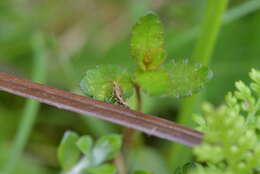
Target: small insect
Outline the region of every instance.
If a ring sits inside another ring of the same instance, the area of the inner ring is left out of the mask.
[[[127,108],[129,108],[129,106],[124,100],[122,94],[123,96],[123,89],[121,88],[117,82],[113,81],[113,96],[115,99],[117,104],[118,104]]]

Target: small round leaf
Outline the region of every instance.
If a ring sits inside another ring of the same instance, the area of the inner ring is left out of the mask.
[[[92,138],[89,136],[85,135],[85,136],[80,137],[76,144],[77,146],[80,150],[88,159],[91,158],[91,150],[93,142]]]
[[[132,30],[131,45],[131,52],[133,57],[137,62],[140,69],[145,70],[157,69],[164,61],[166,58],[166,54],[164,48],[163,27],[161,23],[160,22],[159,18],[155,13],[151,12],[145,16],[141,17],[137,23],[134,26]]]
[[[118,66],[114,65],[99,65],[94,68],[87,71],[86,72],[85,76],[82,80],[80,84],[80,86],[83,92],[87,95],[94,98],[95,99],[104,101],[112,103],[114,102],[113,95],[114,87],[114,83],[118,84],[118,85],[122,91],[122,96],[125,100],[133,94],[133,88],[130,80],[130,76],[126,70]]]

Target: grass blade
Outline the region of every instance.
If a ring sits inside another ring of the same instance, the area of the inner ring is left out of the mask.
[[[31,99],[27,99],[24,108],[22,115],[22,118],[18,128],[17,133],[15,137],[14,143],[11,149],[10,153],[9,158],[6,162],[4,170],[4,174],[11,174],[15,169],[17,162],[19,161],[33,126],[39,109],[39,103],[36,101]],[[45,48],[43,35],[39,33],[37,33],[33,38],[32,44],[34,53],[34,58],[33,56],[34,61],[33,65],[32,80],[36,82],[43,83],[45,80],[45,68],[46,70],[45,61],[46,56],[45,53]]]

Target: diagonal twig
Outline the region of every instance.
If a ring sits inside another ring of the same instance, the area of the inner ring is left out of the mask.
[[[31,82],[8,74],[0,73],[0,90],[12,93],[21,96],[34,99],[40,102],[57,107],[61,109],[67,110],[78,113],[92,116],[98,118],[127,127],[139,130],[148,134],[179,143],[189,146],[193,146],[197,145],[201,143],[203,137],[202,133],[197,131],[160,118],[139,112],[128,109],[120,106],[114,105],[82,96],[61,90],[53,88],[40,84]]]

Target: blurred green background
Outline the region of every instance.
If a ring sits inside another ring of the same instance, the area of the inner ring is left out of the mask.
[[[46,66],[41,67],[45,70],[45,84],[62,89],[79,93],[79,81],[83,77],[85,70],[99,64],[117,64],[133,69],[135,64],[131,59],[129,48],[129,39],[132,26],[139,17],[144,15],[150,10],[155,11],[160,17],[165,28],[166,47],[169,59],[179,59],[191,57],[196,37],[196,30],[203,16],[203,10],[206,0],[0,0],[0,72],[7,72],[27,79],[31,79],[34,63],[34,48],[32,44],[33,36],[40,31],[46,36],[45,62]],[[239,80],[248,81],[247,74],[251,68],[260,68],[260,2],[256,0],[230,0],[223,27],[221,28],[210,66],[214,73],[214,78],[208,85],[206,90],[206,100],[218,105],[222,102],[224,97],[227,92],[234,89],[234,81]],[[64,131],[70,129],[82,134],[89,134],[96,137],[114,132],[120,133],[121,127],[95,119],[83,117],[75,113],[64,111],[45,105],[41,103],[37,117],[24,152],[18,162],[15,174],[50,174],[59,173],[60,168],[57,162],[56,153],[57,147]],[[137,141],[135,154],[130,159],[131,169],[146,169],[162,174],[172,173],[171,164],[168,163],[170,142],[149,136],[141,136]],[[25,99],[0,91],[0,173],[7,160],[21,118],[25,103]],[[163,99],[144,96],[144,112],[163,117],[175,121],[180,100],[167,98]],[[250,1],[254,1],[256,5],[246,6]]]

